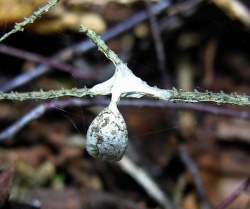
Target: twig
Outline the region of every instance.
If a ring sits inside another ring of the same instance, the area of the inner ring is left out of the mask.
[[[161,73],[163,81],[163,86],[164,88],[168,88],[172,85],[170,85],[170,80],[168,77],[168,72],[165,55],[163,42],[161,38],[160,29],[156,19],[155,15],[152,11],[152,6],[150,0],[145,0],[146,6],[148,11],[151,28],[151,30],[155,44],[156,53],[159,65],[159,69]]]
[[[172,202],[164,193],[155,182],[144,169],[141,168],[136,165],[125,155],[121,161],[117,162],[121,167],[124,170],[133,178],[134,178],[136,182],[141,185],[150,196],[164,208],[167,209],[174,208],[174,206]]]
[[[185,144],[181,142],[179,144],[179,150],[182,161],[185,165],[191,174],[192,174],[194,181],[195,184],[201,199],[202,204],[205,209],[211,209],[211,206],[207,199],[205,190],[201,179],[199,170],[197,166],[190,157]]]
[[[209,0],[215,4],[227,13],[231,18],[236,19],[240,21],[248,27],[250,27],[250,11],[244,3],[238,0],[225,0],[221,1],[215,0]]]
[[[231,195],[218,206],[217,209],[224,209],[228,206],[235,200],[239,197],[239,195],[243,192],[249,187],[250,183],[250,177],[249,177],[241,184],[243,185],[239,185],[241,186],[235,190]]]
[[[19,23],[16,23],[13,29],[9,32],[5,34],[0,38],[0,42],[7,38],[10,35],[19,31],[23,31],[25,26],[29,24],[31,24],[39,17],[44,13],[48,12],[49,9],[57,4],[60,0],[51,0],[53,1],[49,2],[43,7],[34,12],[30,17],[26,18],[24,18],[24,21]]]
[[[119,58],[104,42],[95,32],[89,29],[84,26],[80,26],[80,31],[85,33],[98,47],[98,49],[104,53],[114,64],[116,68],[115,74],[108,80],[100,84],[96,85],[90,89],[85,88],[81,89],[63,90],[44,92],[41,90],[40,92],[18,93],[17,92],[7,93],[0,92],[0,100],[16,100],[39,99],[58,98],[64,96],[73,96],[80,97],[88,95],[92,96],[103,95],[107,95],[112,94],[112,101],[118,102],[121,97],[132,97],[139,98],[143,96],[150,96],[158,99],[175,102],[177,101],[190,102],[214,102],[218,104],[222,104],[222,103],[234,105],[250,105],[250,97],[245,95],[241,95],[236,93],[229,94],[225,94],[224,92],[217,93],[209,92],[210,91],[203,92],[199,92],[195,89],[194,92],[187,92],[173,88],[172,90],[168,90],[160,89],[156,87],[152,87],[142,80],[134,75],[130,69]]]
[[[220,107],[212,105],[197,103],[181,103],[183,102],[177,103],[169,103],[169,101],[166,105],[171,108],[183,109],[190,110],[205,112],[214,114],[219,115],[234,117],[239,118],[243,118],[249,120],[250,118],[250,112],[248,111],[242,111],[234,110],[230,108]],[[160,103],[164,103],[164,101],[157,101]]]
[[[213,39],[209,41],[205,49],[204,54],[204,72],[203,83],[206,88],[210,88],[212,83],[214,79],[214,77],[215,71],[214,73],[215,67],[214,69],[216,54],[218,46],[217,40],[215,39]]]
[[[151,24],[153,37],[155,41],[156,46],[156,50],[159,66],[160,71],[163,79],[164,85],[163,85],[165,88],[170,86],[170,82],[167,75],[167,69],[164,50],[163,45],[160,34],[160,31],[155,17],[152,13],[150,9],[151,5],[149,0],[145,0],[150,16],[150,20]],[[193,176],[195,180],[195,183],[201,198],[202,203],[205,209],[211,209],[211,207],[206,197],[204,188],[200,178],[199,171],[196,165],[192,160],[187,152],[185,144],[181,143],[179,145],[180,155],[182,160],[186,166],[187,168]]]
[[[70,106],[77,106],[86,107],[95,105],[99,105],[108,106],[111,100],[107,99],[84,99],[70,98],[72,99],[60,100],[56,100],[49,102],[41,104],[33,109],[22,117],[17,121],[7,128],[0,133],[0,141],[14,136],[18,132],[27,124],[31,121],[43,115],[46,111],[55,107],[63,108]],[[129,106],[154,107],[167,108],[182,109],[186,109],[200,111],[207,112],[215,114],[236,117],[241,117],[250,120],[250,112],[243,112],[235,110],[227,109],[219,107],[203,104],[196,104],[178,103],[174,103],[170,102],[140,99],[141,100],[132,100],[124,99],[119,102],[119,106]]]
[[[1,86],[0,87],[0,91],[5,92],[9,91],[20,86],[25,84],[32,80],[41,76],[47,73],[51,70],[49,66],[45,65],[38,65],[38,66],[24,73],[23,73]],[[139,12],[126,20],[109,29],[101,35],[103,40],[106,41],[111,39],[132,28],[139,23],[147,19],[148,15],[146,11],[142,10],[144,11]],[[66,61],[72,58],[72,55],[75,53],[80,54],[85,53],[97,46],[90,41],[92,40],[86,40],[72,46],[57,53],[49,59],[61,61]],[[170,2],[162,1],[152,6],[152,10],[154,14],[158,14],[166,9],[170,6]]]
[[[38,92],[19,93],[15,92],[8,93],[4,93],[0,92],[0,100],[12,100],[12,101],[16,100],[18,101],[29,100],[33,99],[34,100],[43,100],[47,99],[56,98],[67,96],[81,97],[86,95],[90,95],[90,93],[87,88],[78,89],[76,88],[72,88],[74,89],[66,90],[68,89],[56,90],[52,90],[45,92],[42,90],[41,90]]]
[[[101,35],[101,37],[103,41],[107,41],[125,32],[126,31],[131,29],[136,25],[146,20],[149,16],[146,10],[141,10],[143,11],[138,12],[134,15],[126,20],[120,23],[109,29]],[[155,15],[160,13],[165,10],[171,6],[171,3],[168,1],[160,1],[152,6],[152,11]],[[86,41],[78,44],[74,47],[74,52],[78,53],[82,53],[86,51],[87,50],[94,48],[96,46],[90,41]]]
[[[250,97],[245,95],[240,95],[236,93],[230,94],[225,94],[224,92],[216,93],[211,92],[207,91],[205,93],[194,90],[194,92],[185,92],[181,90],[176,90],[174,87],[173,90],[165,90],[154,87],[153,88],[149,86],[143,81],[134,75],[130,69],[119,58],[113,51],[109,49],[105,43],[96,35],[94,31],[90,30],[84,26],[80,26],[80,31],[85,33],[93,42],[97,44],[99,50],[103,52],[106,56],[108,58],[113,62],[116,67],[116,71],[113,77],[107,81],[92,88],[93,90],[98,91],[98,93],[106,94],[109,92],[104,90],[106,88],[112,88],[111,92],[114,97],[114,91],[116,91],[119,97],[136,97],[138,98],[145,95],[154,97],[159,99],[171,101],[197,102],[215,102],[218,104],[224,103],[229,104],[246,105],[250,105]],[[128,80],[130,85],[126,85]]]
[[[73,68],[73,67],[69,65],[50,58],[47,58],[43,56],[33,53],[23,50],[19,49],[9,46],[2,44],[0,44],[0,52],[13,56],[27,60],[39,63],[41,63],[50,67],[52,67],[63,71],[74,75],[75,76],[80,78],[89,79],[95,81],[97,81],[97,78],[94,76],[90,74],[82,72],[82,70]]]
[[[99,84],[95,86],[90,89],[85,88],[81,89],[77,89],[65,90],[64,89],[56,91],[43,92],[42,89],[40,92],[20,93],[0,93],[0,99],[18,100],[35,99],[41,99],[56,98],[64,96],[71,96],[80,97],[88,95],[92,96],[112,94],[112,101],[117,103],[121,97],[135,97],[139,98],[143,96],[149,96],[164,100],[171,101],[181,101],[190,102],[207,101],[219,103],[223,103],[243,105],[250,105],[249,97],[244,95],[232,94],[216,93],[208,92],[202,93],[197,91],[191,92],[185,92],[181,90],[165,90],[159,89],[155,87],[151,87],[139,78],[135,76],[129,68],[119,58],[113,51],[109,49],[103,41],[96,35],[94,31],[90,30],[83,26],[82,25],[81,31],[85,32],[98,46],[101,51],[114,63],[116,67],[116,71],[113,77],[103,83]]]
[[[171,96],[169,100],[170,101],[177,102],[175,101],[190,102],[214,102],[218,104],[222,104],[222,103],[226,104],[237,105],[250,105],[250,97],[245,95],[246,94],[241,95],[236,93],[226,94],[225,93],[221,91],[220,93],[214,93],[209,91],[203,92],[199,92],[196,90],[193,91],[195,92],[187,92],[180,90],[173,89],[172,91],[171,89]]]
[[[15,135],[18,132],[27,124],[31,121],[37,118],[38,118],[45,113],[46,109],[46,105],[39,105],[31,111],[16,122],[2,132],[0,134],[0,140],[2,140],[10,137]]]
[[[126,92],[122,97],[140,97],[144,95],[153,97],[159,99],[174,102],[188,102],[192,103],[201,102],[214,102],[218,104],[244,105],[250,105],[250,97],[245,95],[238,94],[236,93],[226,94],[222,92],[218,93],[208,92],[199,92],[195,90],[194,92],[186,92],[182,90],[173,89],[171,90],[167,90],[159,89],[155,87],[150,87],[151,93],[145,92],[139,89],[134,93],[139,95],[137,96],[131,95],[133,91]],[[102,86],[103,90],[99,89],[97,91],[94,87],[90,89],[86,88],[80,89],[75,88],[71,89],[54,90],[46,91],[41,90],[36,92],[20,93],[16,92],[6,93],[0,92],[0,100],[10,100],[14,101],[33,100],[41,100],[54,98],[58,98],[67,96],[82,97],[88,95],[93,96],[104,95],[108,95],[112,93],[110,88],[111,82],[108,83],[104,82]],[[209,112],[212,111],[216,114],[216,111],[223,111],[219,109],[215,110],[208,110]],[[192,108],[190,104],[188,108]],[[242,117],[246,117],[243,114]]]

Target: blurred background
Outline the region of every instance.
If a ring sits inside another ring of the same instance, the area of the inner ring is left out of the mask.
[[[117,163],[106,163],[92,158],[85,151],[86,132],[88,127],[99,112],[109,104],[110,96],[102,96],[94,98],[84,97],[80,99],[66,97],[55,100],[39,101],[0,101],[0,207],[5,208],[35,208],[72,209],[89,208],[93,209],[110,208],[181,208],[185,209],[206,208],[249,208],[250,202],[248,187],[250,180],[250,118],[249,107],[209,104],[170,103],[149,98],[135,99],[121,99],[118,106],[127,124],[129,136],[129,144],[124,159]],[[58,4],[23,31],[12,35],[0,44],[0,90],[4,92],[27,92],[43,90],[51,90],[90,87],[111,77],[115,69],[112,63],[82,34],[78,32],[80,23],[95,30],[129,67],[134,73],[150,85],[162,88],[175,88],[190,91],[196,90],[203,92],[207,90],[215,92],[250,94],[250,2],[246,0],[172,0],[167,1],[105,0],[61,0]],[[2,35],[14,27],[15,22],[20,22],[48,2],[44,0],[0,0],[0,31]]]

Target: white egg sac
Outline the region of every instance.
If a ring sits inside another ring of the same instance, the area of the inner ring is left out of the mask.
[[[123,117],[119,111],[113,111],[108,107],[103,110],[93,121],[89,127],[87,133],[87,137],[86,148],[88,153],[94,157],[101,160],[111,162],[117,161],[121,160],[128,145],[128,136],[126,124]]]

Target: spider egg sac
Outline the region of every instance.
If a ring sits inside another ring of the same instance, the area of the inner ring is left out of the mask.
[[[101,160],[106,161],[112,162],[121,160],[128,145],[128,136],[126,124],[123,117],[117,108],[115,111],[107,107],[95,118],[89,127],[87,133],[87,137],[86,148],[88,153],[94,157]]]

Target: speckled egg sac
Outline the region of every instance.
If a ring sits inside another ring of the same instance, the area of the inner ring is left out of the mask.
[[[118,110],[114,112],[110,108],[105,108],[93,121],[89,128],[87,132],[87,137],[86,148],[88,153],[94,157],[101,160],[111,162],[117,161],[121,160],[128,145],[128,136],[126,124],[122,115]]]

